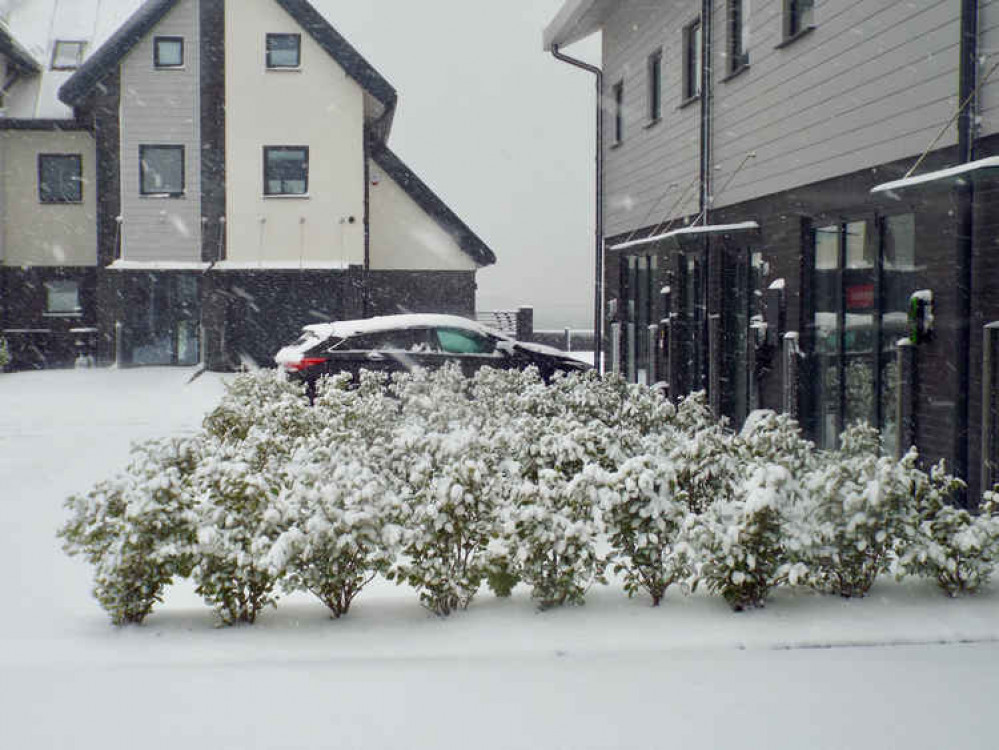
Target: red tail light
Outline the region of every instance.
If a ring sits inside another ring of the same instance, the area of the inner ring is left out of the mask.
[[[317,357],[306,357],[296,362],[288,362],[284,363],[284,368],[291,372],[300,372],[313,366],[321,364],[325,362],[325,358]]]

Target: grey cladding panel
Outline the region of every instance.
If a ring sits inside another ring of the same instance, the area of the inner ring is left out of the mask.
[[[129,53],[121,62],[121,177],[124,257],[131,261],[192,262],[201,261],[200,49],[197,0],[181,0]],[[139,150],[142,144],[183,145],[185,154],[185,195],[179,198],[153,198],[140,196]],[[184,38],[184,66],[174,69],[157,69],[154,65],[154,39],[158,36],[175,36]]]

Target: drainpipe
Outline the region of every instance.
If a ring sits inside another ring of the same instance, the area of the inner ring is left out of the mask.
[[[603,72],[600,68],[587,64],[582,61],[560,53],[557,44],[552,44],[551,53],[556,59],[594,74],[596,81],[596,171],[595,266],[594,335],[594,367],[600,372],[602,368],[603,338],[603,267],[604,263],[603,240],[603,169],[604,165],[603,144],[603,117],[602,108],[603,86]]]
[[[970,391],[973,241],[974,235],[974,184],[969,180],[957,186],[958,219],[957,230],[957,348],[957,423],[955,453],[955,470],[958,475],[966,480],[970,479],[969,454]],[[964,102],[974,96],[977,84],[978,26],[979,0],[962,0],[961,11],[960,67],[958,101]],[[975,159],[976,120],[978,109],[976,100],[971,102],[961,111],[958,122],[958,161],[963,164]]]
[[[712,38],[713,28],[712,0],[702,0],[701,23],[702,51],[701,62],[701,103],[700,144],[701,148],[700,171],[700,190],[699,213],[703,225],[710,224],[708,214],[711,207],[711,169],[712,149],[711,130],[712,108]]]

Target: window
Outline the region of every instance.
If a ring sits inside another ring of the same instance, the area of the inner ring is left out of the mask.
[[[792,39],[812,28],[814,21],[814,0],[784,0],[784,35],[785,41]]]
[[[77,281],[71,280],[54,280],[45,282],[46,296],[46,315],[57,316],[61,315],[68,316],[74,316],[81,314],[81,307],[79,297],[79,285]]]
[[[38,159],[39,199],[40,203],[82,203],[82,156],[73,154],[39,154]]]
[[[648,113],[650,124],[659,121],[662,116],[662,50],[658,49],[650,56],[648,62]]]
[[[699,17],[685,28],[683,34],[683,93],[684,101],[689,101],[700,96],[702,88],[702,27]]]
[[[148,195],[179,197],[184,194],[185,182],[184,147],[179,145],[140,145],[140,194]]]
[[[266,146],[264,150],[264,192],[265,196],[290,195],[306,195],[308,191],[308,178],[309,148],[304,146]]]
[[[741,70],[749,65],[748,42],[748,20],[750,4],[750,0],[728,0],[728,71],[730,75]]]
[[[184,41],[182,37],[156,37],[154,41],[154,66],[158,69],[183,67],[184,63]]]
[[[441,348],[444,352],[454,354],[492,354],[496,348],[494,342],[473,332],[456,329],[443,329],[437,329],[437,336],[440,342]]]
[[[624,90],[624,82],[620,81],[613,86],[614,112],[614,144],[620,144],[623,140],[623,112]]]
[[[298,69],[301,64],[301,34],[266,34],[266,66],[270,69]]]
[[[75,70],[81,65],[86,42],[82,41],[73,41],[57,40],[54,45],[51,66],[51,70]]]

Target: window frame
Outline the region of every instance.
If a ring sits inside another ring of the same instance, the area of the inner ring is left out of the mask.
[[[663,79],[662,75],[663,65],[663,50],[661,46],[650,54],[647,61],[647,78],[648,116],[649,126],[661,121],[663,114],[663,94],[662,87]]]
[[[815,0],[783,0],[782,17],[782,42],[776,47],[781,48],[791,43],[812,31],[816,28],[814,16],[815,6]]]
[[[49,205],[77,205],[83,203],[83,173],[82,154],[64,153],[38,153],[37,158],[38,198],[40,204]],[[76,175],[77,197],[70,198],[48,197],[43,193],[44,177],[43,162],[50,159],[73,160],[76,165]]]
[[[263,197],[268,198],[282,197],[301,198],[309,198],[310,180],[310,147],[306,145],[264,145],[263,150]],[[288,152],[290,151],[304,151],[304,190],[300,192],[270,192],[268,175],[269,155],[274,152]]]
[[[624,142],[624,118],[623,114],[624,104],[624,80],[622,79],[613,84],[612,89],[612,94],[614,105],[613,136],[612,146],[617,146]]]
[[[703,27],[701,17],[699,16],[683,27],[682,88],[682,97],[681,107],[700,99],[703,89]],[[693,41],[697,40],[696,47]]]
[[[60,318],[80,318],[83,314],[83,309],[81,295],[81,285],[79,279],[63,278],[51,278],[43,282],[43,287],[45,291],[45,309],[42,313],[43,317]],[[53,287],[58,284],[73,285],[73,291],[75,295],[76,305],[72,310],[64,309],[53,309]]]
[[[265,66],[267,70],[300,70],[302,66],[302,35],[299,33],[283,32],[276,32],[272,33],[267,33],[265,39]],[[297,43],[297,60],[295,65],[278,65],[273,62],[272,55],[271,42],[278,39],[295,39]]]
[[[727,75],[732,77],[750,66],[750,57],[748,49],[747,0],[727,0],[726,18],[727,36],[726,50],[727,54]]]
[[[139,188],[140,196],[147,197],[159,197],[182,198],[186,193],[186,150],[184,145],[178,144],[139,144]],[[180,174],[181,182],[179,191],[165,190],[147,191],[144,178],[145,174],[144,166],[146,153],[153,149],[180,153]]]
[[[185,48],[185,41],[184,37],[178,36],[156,36],[153,41],[154,49],[153,60],[154,68],[160,70],[183,69],[186,63]],[[160,45],[162,42],[173,43],[179,43],[180,47],[180,62],[176,64],[163,63],[161,59],[160,50]]]
[[[77,70],[82,64],[87,43],[85,40],[65,39],[56,39],[53,45],[50,63],[50,70],[57,71],[68,71]],[[73,45],[77,47],[76,63],[69,65],[57,64],[60,58],[60,47],[64,45]]]

